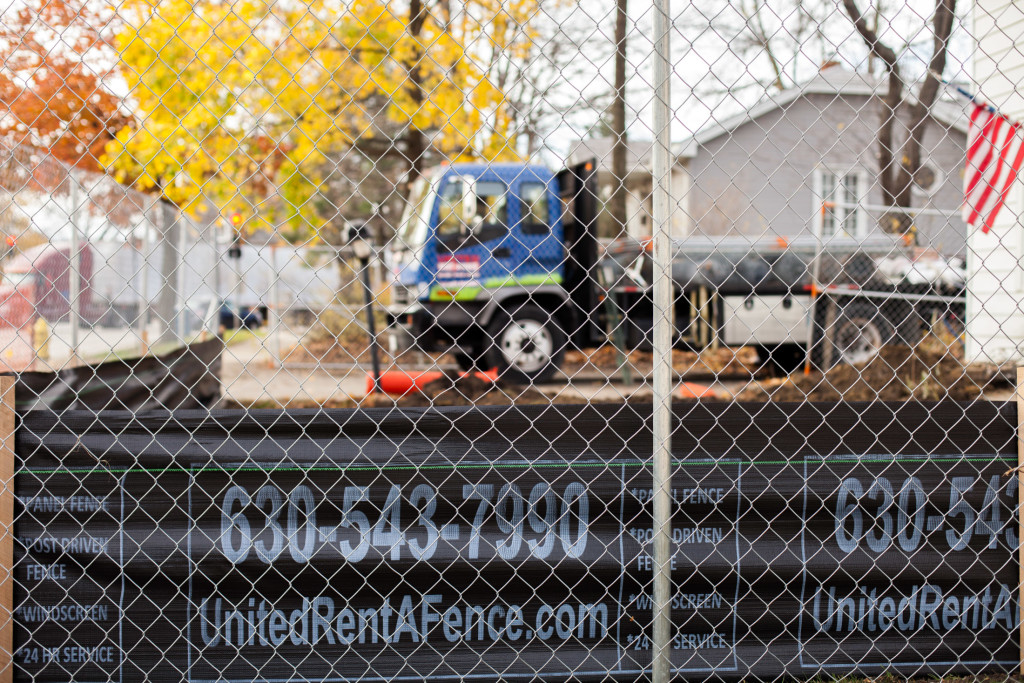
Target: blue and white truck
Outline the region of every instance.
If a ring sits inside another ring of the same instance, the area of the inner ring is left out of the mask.
[[[630,240],[601,245],[595,233],[598,206],[594,161],[555,172],[537,165],[460,163],[433,169],[415,182],[401,222],[384,255],[393,277],[388,315],[393,353],[414,346],[427,352],[450,351],[462,367],[497,368],[503,377],[518,382],[542,382],[557,372],[567,349],[592,347],[603,343],[616,328],[631,348],[648,344],[653,325],[652,264],[647,245]],[[939,319],[956,331],[962,326],[964,297],[961,271],[945,260],[930,278],[914,277],[916,259],[898,237],[880,234],[870,239],[774,239],[754,241],[745,238],[687,239],[676,242],[672,270],[675,292],[673,315],[676,345],[696,350],[718,345],[754,345],[765,360],[793,368],[811,353],[817,363],[865,360],[889,342],[915,343]]]

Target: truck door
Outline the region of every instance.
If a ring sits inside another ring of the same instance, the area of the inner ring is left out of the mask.
[[[441,188],[436,239],[437,276],[436,295],[432,294],[431,299],[453,299],[462,300],[475,298],[481,287],[495,286],[513,277],[516,270],[514,240],[509,230],[508,186],[503,181],[487,178],[479,179],[466,176],[449,176]]]
[[[561,284],[564,264],[564,248],[562,242],[561,225],[557,218],[558,198],[550,174],[542,175],[534,168],[528,168],[511,182],[513,199],[510,203],[510,220],[513,226],[513,249],[515,256],[517,280],[522,284]]]
[[[598,241],[596,236],[597,200],[596,162],[592,160],[561,170],[556,177],[563,209],[561,222],[564,246],[564,287],[578,311],[578,323],[574,329],[569,331],[572,339],[580,346],[598,342],[604,334],[600,301],[598,297],[599,285],[597,275]]]

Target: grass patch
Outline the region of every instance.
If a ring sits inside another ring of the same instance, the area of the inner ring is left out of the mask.
[[[223,337],[225,345],[229,346],[243,343],[248,341],[266,338],[267,332],[265,328],[260,328],[255,331],[246,327],[225,330]]]

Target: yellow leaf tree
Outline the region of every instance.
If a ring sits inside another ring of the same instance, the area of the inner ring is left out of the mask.
[[[311,0],[304,4],[242,0],[127,0],[121,12],[127,17],[115,41],[135,118],[108,147],[105,162],[120,180],[159,194],[188,211],[210,202],[221,212],[244,210],[249,228],[267,228],[287,222],[314,236],[329,218],[316,210],[322,172],[331,154],[382,133],[381,118],[399,126],[401,138],[388,143],[405,155],[415,174],[428,146],[444,157],[498,159],[514,156],[514,139],[509,129],[509,105],[495,75],[501,59],[514,59],[516,45],[532,40],[527,27],[533,0],[521,0],[506,7],[500,0],[472,0],[453,17],[445,0],[430,8],[420,0],[408,0],[408,4],[370,0],[357,3]],[[381,96],[387,104],[381,112],[364,104]],[[422,140],[419,151],[407,143]]]

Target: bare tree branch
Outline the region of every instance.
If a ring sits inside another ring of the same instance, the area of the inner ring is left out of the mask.
[[[871,53],[884,63],[889,78],[888,89],[881,101],[881,121],[877,136],[879,147],[879,167],[884,205],[905,209],[912,205],[912,187],[921,164],[921,150],[932,107],[938,95],[940,74],[945,70],[949,40],[955,18],[955,0],[937,0],[933,21],[933,51],[924,80],[913,103],[909,107],[909,119],[906,134],[897,159],[894,131],[900,109],[904,107],[907,99],[906,86],[901,77],[897,52],[882,42],[875,29],[869,27],[855,0],[843,0],[843,6]],[[912,230],[912,221],[906,212],[895,212],[889,214],[881,227],[891,232]],[[876,15],[875,25],[879,23]]]
[[[908,137],[904,149],[898,186],[902,186],[906,200],[899,205],[910,205],[910,190],[921,163],[921,150],[931,108],[937,96],[940,84],[939,79],[945,68],[947,56],[947,48],[955,18],[955,0],[937,0],[935,14],[933,20],[934,30],[933,51],[924,81],[917,96],[917,100],[910,109],[910,121]]]
[[[896,161],[894,130],[904,95],[904,83],[901,76],[897,54],[892,48],[882,42],[875,30],[870,27],[854,0],[843,0],[844,8],[870,51],[882,61],[888,74],[888,88],[886,94],[881,100],[880,122],[877,137],[879,148],[879,178],[883,196],[883,203],[888,206],[898,206],[901,195],[898,184],[899,167]]]
[[[753,0],[753,11],[748,13],[745,3],[741,7],[749,27],[752,23],[757,26],[752,32],[755,43],[765,54],[769,61],[774,75],[774,85],[779,91],[784,90],[786,86],[783,77],[782,67],[775,53],[774,46],[765,24],[762,12],[763,6],[760,0]]]
[[[843,0],[844,8],[869,49],[891,69],[898,68],[896,53],[888,46],[882,43],[878,35],[868,24],[862,13],[854,0]]]

